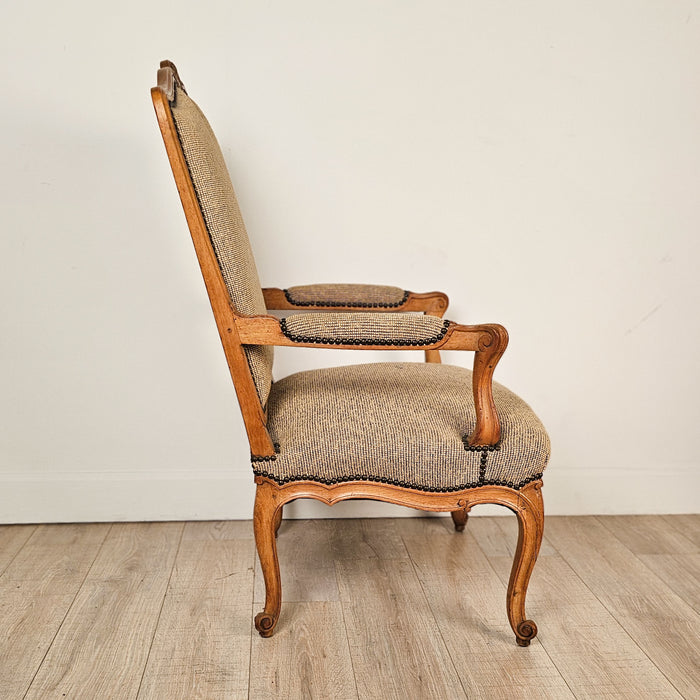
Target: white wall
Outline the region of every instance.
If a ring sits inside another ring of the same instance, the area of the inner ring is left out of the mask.
[[[549,513],[678,512],[699,510],[698,407],[700,156],[700,2],[657,0],[605,2],[324,1],[94,2],[7,3],[0,18],[1,95],[0,152],[2,334],[0,338],[0,522],[251,517],[253,489],[244,431],[148,95],[159,59],[170,58],[218,131],[241,201],[264,284],[284,286],[319,281],[392,283],[419,291],[443,288],[452,300],[449,318],[466,322],[502,321],[512,338],[496,377],[526,397],[549,427],[555,451],[545,481]],[[351,362],[346,352],[278,351],[277,377],[317,363]],[[350,515],[394,513],[390,506],[355,504],[328,509],[317,504],[289,509],[290,514]],[[469,366],[472,357],[452,354],[447,361]]]

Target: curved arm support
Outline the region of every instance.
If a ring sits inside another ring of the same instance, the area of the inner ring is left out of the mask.
[[[492,387],[493,373],[508,344],[508,335],[506,329],[502,326],[494,324],[484,331],[479,341],[479,349],[474,356],[473,379],[473,391],[476,410],[477,422],[474,432],[469,436],[469,445],[495,445],[500,439],[500,423],[493,397]]]
[[[493,397],[492,387],[493,373],[508,344],[508,334],[505,328],[498,324],[486,324],[470,326],[452,323],[442,339],[429,346],[393,345],[347,345],[316,342],[310,343],[293,341],[282,332],[280,320],[273,316],[255,316],[247,317],[234,314],[234,328],[227,329],[229,333],[237,331],[242,344],[365,350],[460,350],[475,351],[473,371],[473,389],[477,421],[475,429],[469,439],[469,445],[494,445],[500,440],[500,425]]]

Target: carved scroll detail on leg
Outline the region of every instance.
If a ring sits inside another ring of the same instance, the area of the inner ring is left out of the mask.
[[[522,489],[519,495],[517,513],[519,528],[518,542],[510,577],[507,595],[507,611],[510,624],[515,634],[518,645],[528,646],[537,633],[536,623],[525,618],[525,601],[529,580],[535,564],[542,540],[544,523],[544,513],[540,481]]]
[[[276,544],[276,529],[281,521],[282,505],[278,503],[275,487],[267,481],[257,486],[254,510],[254,530],[256,546],[265,582],[266,594],[264,610],[255,616],[255,626],[262,637],[270,637],[273,633],[278,620],[281,606],[281,583],[279,565]]]
[[[458,532],[463,532],[465,528],[468,518],[470,508],[464,508],[464,509],[451,512],[452,519],[454,523],[455,530]]]

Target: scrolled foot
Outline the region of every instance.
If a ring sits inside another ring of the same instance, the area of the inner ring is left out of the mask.
[[[532,639],[536,636],[538,631],[535,622],[531,620],[525,620],[518,624],[516,634],[516,640],[518,645],[524,647],[529,646]]]
[[[272,636],[276,623],[276,619],[271,615],[262,611],[261,613],[257,614],[255,618],[255,626],[260,635],[265,638]]]

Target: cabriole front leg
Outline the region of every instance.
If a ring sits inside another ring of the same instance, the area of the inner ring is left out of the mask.
[[[518,518],[519,530],[518,542],[510,577],[507,594],[507,613],[510,624],[516,636],[518,646],[528,646],[537,633],[537,625],[531,620],[525,618],[525,602],[528,584],[538,555],[543,535],[544,519],[543,502],[541,492],[541,482],[538,481],[524,488],[519,494],[516,512]]]
[[[281,519],[282,505],[276,497],[276,489],[271,483],[264,481],[257,486],[254,510],[254,532],[257,551],[260,562],[265,584],[266,594],[264,610],[255,616],[255,626],[262,637],[270,637],[273,633],[279,617],[281,605],[281,582],[279,564],[276,543],[276,532]]]

